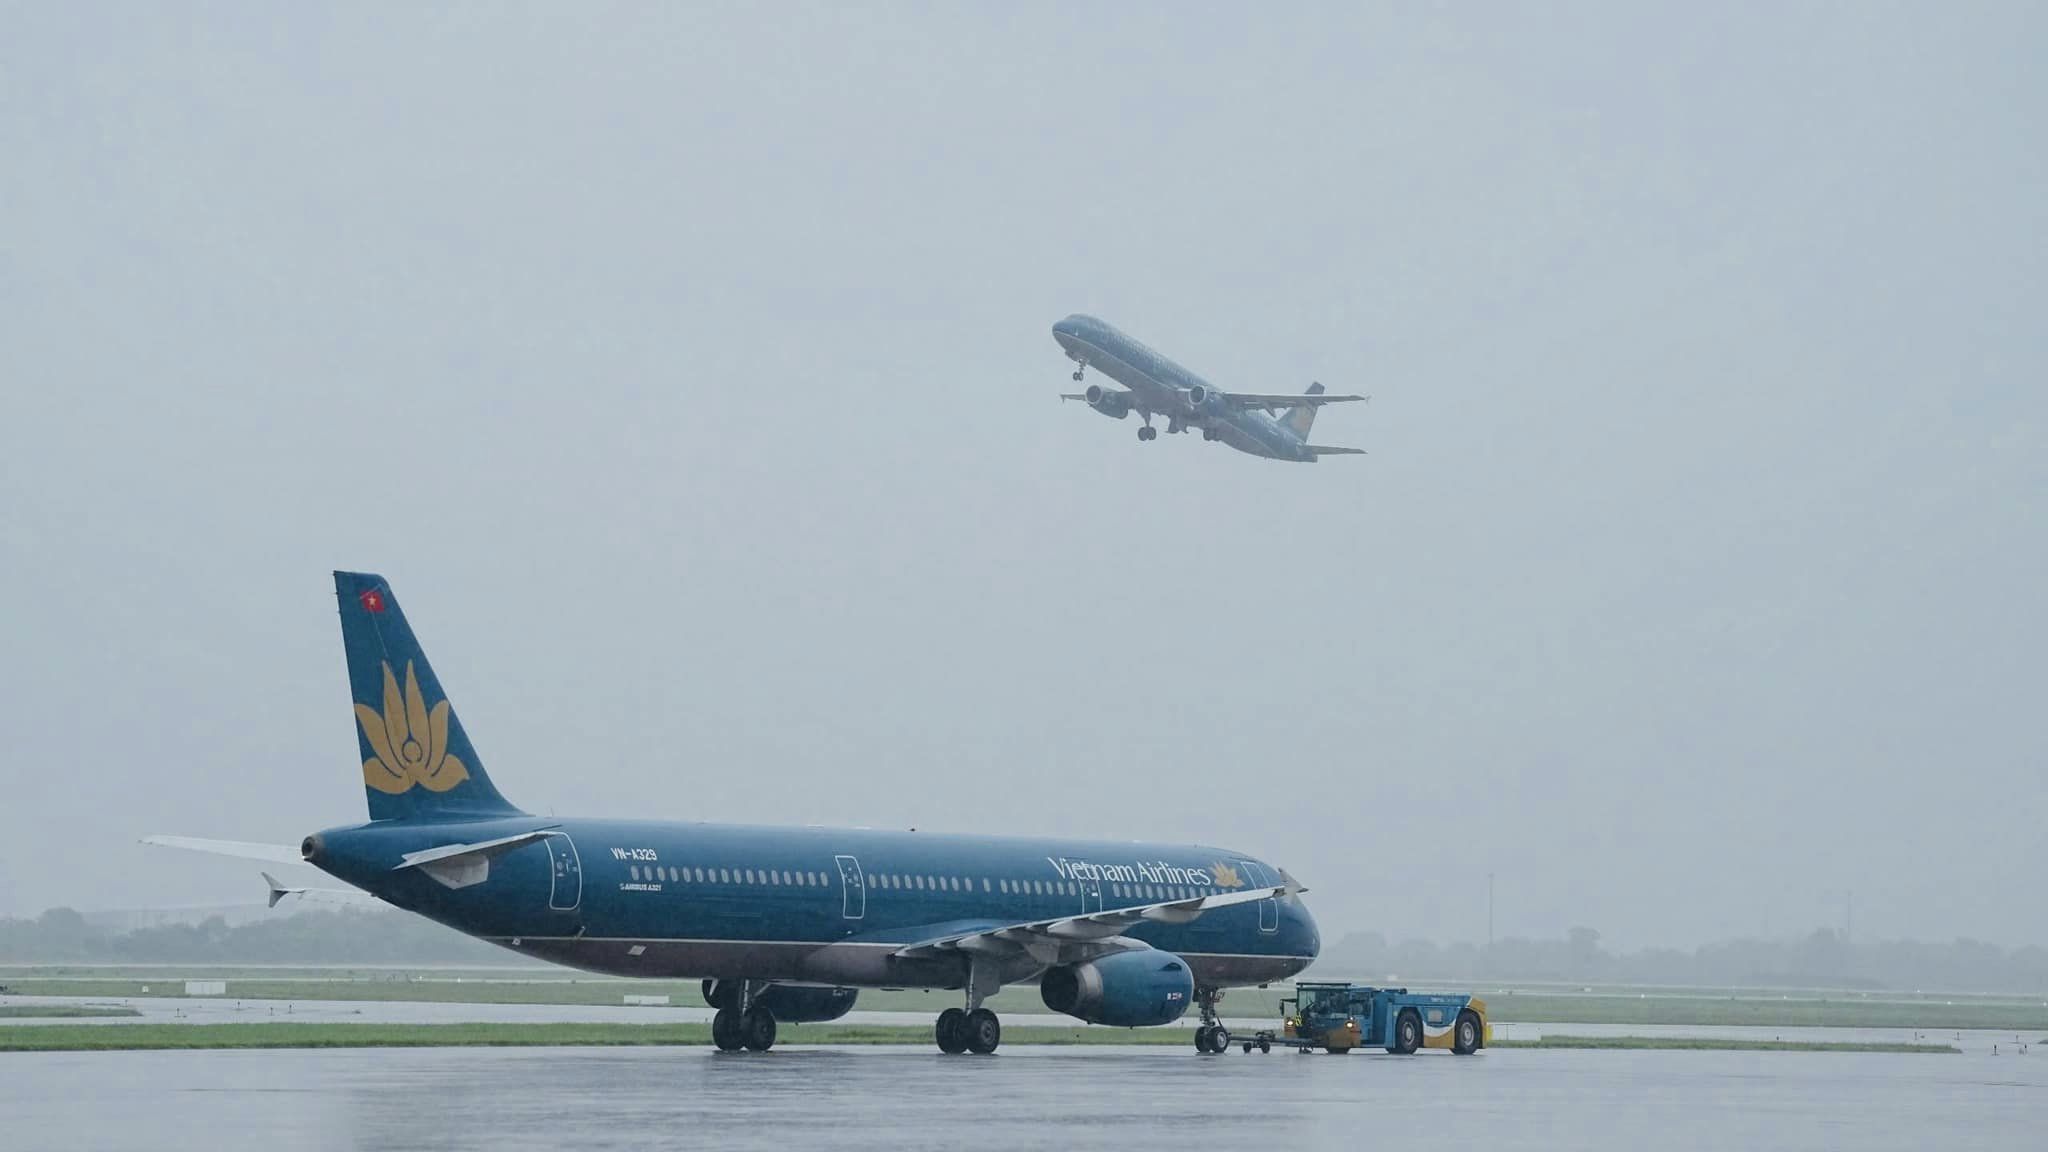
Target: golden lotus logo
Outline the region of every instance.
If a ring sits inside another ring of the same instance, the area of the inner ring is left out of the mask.
[[[1242,887],[1244,882],[1236,869],[1225,863],[1219,862],[1211,866],[1211,874],[1215,885],[1219,887],[1233,889]]]
[[[354,706],[362,732],[376,755],[362,764],[367,787],[389,794],[402,794],[417,785],[435,793],[446,792],[468,778],[467,769],[458,758],[447,753],[447,745],[451,708],[445,698],[427,709],[412,663],[408,662],[402,695],[390,663],[383,663],[384,713],[360,703]]]

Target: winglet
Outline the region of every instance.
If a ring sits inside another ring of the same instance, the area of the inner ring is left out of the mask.
[[[291,890],[287,888],[267,872],[260,872],[268,887],[268,906],[274,909],[285,896],[289,895]]]

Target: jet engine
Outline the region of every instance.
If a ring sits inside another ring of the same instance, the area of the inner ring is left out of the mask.
[[[1212,394],[1210,390],[1202,385],[1195,385],[1186,390],[1185,395],[1189,408],[1194,411],[1200,411],[1206,406]]]
[[[755,996],[753,1004],[766,1007],[779,1023],[810,1023],[830,1021],[840,1018],[853,1008],[858,992],[852,988],[773,985]],[[736,1008],[739,995],[739,981],[706,979],[703,983],[703,993],[707,1004],[720,1009]]]
[[[1194,996],[1193,978],[1185,962],[1175,954],[1154,949],[1113,954],[1087,962],[1050,968],[1041,978],[1041,996],[1047,1007],[1090,1023],[1122,1027],[1156,1026],[1170,1023],[1184,1015]]]
[[[1106,390],[1101,384],[1091,384],[1085,391],[1084,396],[1086,403],[1095,410],[1111,418],[1122,419],[1129,413],[1131,406],[1131,398],[1128,392]]]

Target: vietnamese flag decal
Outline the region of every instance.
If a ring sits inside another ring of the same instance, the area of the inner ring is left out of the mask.
[[[359,599],[364,608],[370,613],[382,613],[385,608],[385,602],[381,589],[371,588],[359,593]]]

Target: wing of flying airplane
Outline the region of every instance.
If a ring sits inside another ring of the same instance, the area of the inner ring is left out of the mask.
[[[1282,885],[1162,902],[948,934],[905,946],[893,954],[905,958],[925,958],[949,952],[983,955],[1026,953],[1043,965],[1075,963],[1113,952],[1145,949],[1151,945],[1121,936],[1122,930],[1146,921],[1181,925],[1217,909],[1288,896],[1307,890],[1285,874]]]
[[[1330,403],[1365,401],[1367,397],[1355,394],[1333,395],[1316,393],[1300,394],[1261,394],[1220,392],[1215,394],[1215,401],[1235,410],[1262,409],[1270,413],[1292,408],[1317,407]]]

